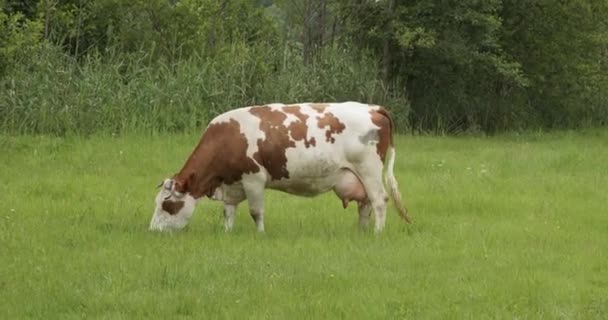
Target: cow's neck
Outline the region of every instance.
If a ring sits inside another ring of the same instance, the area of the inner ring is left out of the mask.
[[[216,160],[209,144],[203,139],[190,156],[179,173],[175,176],[175,180],[182,189],[177,191],[188,193],[196,199],[198,199],[204,196],[211,196],[215,190],[221,183],[221,182],[213,167]]]

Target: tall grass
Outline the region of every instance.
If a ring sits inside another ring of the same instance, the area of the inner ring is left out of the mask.
[[[271,51],[235,44],[212,57],[196,56],[173,63],[158,61],[151,62],[145,52],[134,55],[92,55],[77,63],[57,50],[40,50],[32,63],[15,65],[0,83],[0,131],[6,133],[49,134],[55,135],[76,134],[87,135],[96,132],[119,133],[133,131],[153,131],[172,132],[199,129],[216,115],[227,110],[248,105],[278,102],[330,101],[357,100],[382,104],[394,109],[405,119],[409,109],[406,99],[378,80],[376,63],[367,55],[354,55],[336,48],[327,48],[314,65],[305,66],[299,53],[292,48],[286,47]]]

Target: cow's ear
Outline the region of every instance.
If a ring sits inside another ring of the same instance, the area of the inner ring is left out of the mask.
[[[174,181],[171,179],[165,179],[156,187],[162,187],[163,189],[167,191],[171,191],[172,190]]]

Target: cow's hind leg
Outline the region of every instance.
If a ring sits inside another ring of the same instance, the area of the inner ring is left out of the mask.
[[[359,224],[360,228],[366,230],[369,224],[369,220],[371,215],[372,207],[369,201],[365,201],[367,202],[359,202],[358,204]]]
[[[382,171],[383,165],[379,158],[374,154],[375,157],[370,157],[368,160],[356,165],[356,171],[366,191],[369,201],[374,212],[375,221],[374,222],[374,230],[378,233],[382,231],[385,225],[388,196],[387,192],[385,190],[382,180]]]

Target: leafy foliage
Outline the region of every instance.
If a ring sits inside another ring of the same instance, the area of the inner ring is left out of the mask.
[[[30,20],[24,17],[22,13],[17,13],[9,15],[0,11],[0,76],[7,72],[10,66],[21,64],[28,64],[31,60],[32,55],[34,55],[36,50],[40,48],[41,44],[40,40],[42,27],[39,22]]]
[[[62,134],[69,132],[118,131],[139,128],[158,130],[185,130],[199,126],[220,111],[252,103],[307,101],[357,100],[388,105],[394,112],[402,129],[435,130],[453,133],[470,130],[490,132],[531,127],[580,127],[606,124],[608,117],[608,26],[606,20],[608,5],[605,1],[577,0],[562,2],[543,0],[531,3],[509,0],[317,0],[218,1],[214,0],[102,0],[8,1],[0,1],[0,108],[0,127],[3,131]]]

